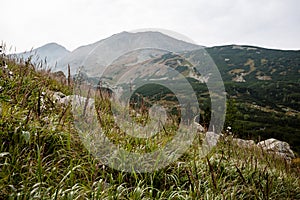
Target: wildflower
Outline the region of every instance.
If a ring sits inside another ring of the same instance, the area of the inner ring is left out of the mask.
[[[231,129],[233,128],[230,126],[228,126],[226,130],[226,131],[228,134],[232,134]]]
[[[9,71],[9,76],[12,80],[13,76],[13,72],[11,71]]]
[[[26,142],[28,143],[30,139],[30,133],[27,131],[22,131],[22,135]]]

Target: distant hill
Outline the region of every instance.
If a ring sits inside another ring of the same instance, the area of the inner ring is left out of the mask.
[[[190,43],[171,37],[160,32],[150,31],[143,32],[136,32],[138,33],[124,32],[118,33],[94,43],[82,46],[70,52],[60,45],[53,43],[48,44],[28,52],[17,54],[17,56],[26,59],[33,54],[32,62],[39,63],[47,59],[48,66],[52,67],[52,71],[60,71],[67,72],[67,66],[70,65],[72,74],[76,73],[78,68],[84,66],[86,71],[90,75],[98,75],[102,73],[106,66],[107,66],[120,56],[134,50],[148,48],[153,48],[160,49],[172,52],[177,52],[188,51],[202,48],[202,46]]]
[[[25,60],[32,56],[31,61],[34,63],[38,65],[39,64],[42,62],[43,63],[43,67],[45,67],[45,66],[53,68],[56,64],[58,62],[64,57],[70,53],[71,52],[64,47],[56,43],[49,43],[47,44],[42,46],[38,48],[32,50],[28,52],[19,53],[14,55]]]
[[[84,66],[88,74],[93,75],[98,75],[102,73],[104,69],[104,67],[112,63],[116,59],[124,54],[137,49],[146,48],[154,48],[161,49],[173,52],[189,51],[201,48],[201,46],[185,42],[171,37],[166,35],[159,32],[140,32],[136,33],[122,32],[92,44],[80,47],[76,49],[65,57],[59,62],[59,66],[61,70],[65,72],[69,63],[74,74],[79,66]]]

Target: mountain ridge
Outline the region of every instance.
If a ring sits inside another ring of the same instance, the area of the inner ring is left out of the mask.
[[[172,52],[189,51],[195,50],[200,48],[211,49],[215,49],[232,48],[238,50],[249,50],[249,51],[257,49],[261,50],[283,52],[299,52],[300,50],[286,50],[267,48],[258,46],[233,44],[227,45],[222,45],[210,47],[206,47],[194,44],[177,39],[158,31],[130,32],[125,31],[111,35],[108,37],[92,43],[78,47],[71,52],[61,45],[54,42],[48,43],[29,52],[25,52],[16,54],[17,57],[21,57],[27,59],[31,56],[33,57],[32,61],[36,63],[47,60],[47,67],[52,69],[54,71],[62,71],[66,74],[68,65],[71,65],[71,73],[74,74],[77,72],[78,68],[84,66],[87,71],[90,75],[101,74],[104,69],[99,69],[107,66],[120,56],[135,49],[150,47],[148,48],[155,48],[167,50]]]
[[[173,38],[162,33],[156,32],[144,32],[136,33],[124,32],[120,32],[122,33],[115,34],[109,37],[88,45],[79,47],[73,51],[68,55],[62,59],[58,65],[64,73],[68,64],[76,70],[83,65],[84,65],[88,72],[92,74],[100,73],[104,70],[98,68],[103,68],[113,62],[117,58],[122,55],[130,51],[135,50],[141,48],[154,48],[163,49],[174,52],[197,49],[202,47],[201,46],[189,43]]]

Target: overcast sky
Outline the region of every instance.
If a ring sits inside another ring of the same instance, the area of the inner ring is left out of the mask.
[[[183,34],[200,45],[209,46],[229,44],[246,44],[272,48],[287,49],[300,49],[300,0],[294,0],[25,0],[1,0],[0,39],[18,52],[38,47],[50,42],[56,42],[71,50],[83,45],[89,44],[119,32],[145,28],[161,28],[171,30]]]

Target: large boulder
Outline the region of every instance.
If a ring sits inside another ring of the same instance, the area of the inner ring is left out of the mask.
[[[290,148],[290,145],[286,142],[280,141],[276,139],[273,138],[269,139],[262,141],[257,144],[257,146],[268,152],[273,153],[282,157],[288,161],[292,161],[291,160],[296,157],[295,156],[293,152]]]

